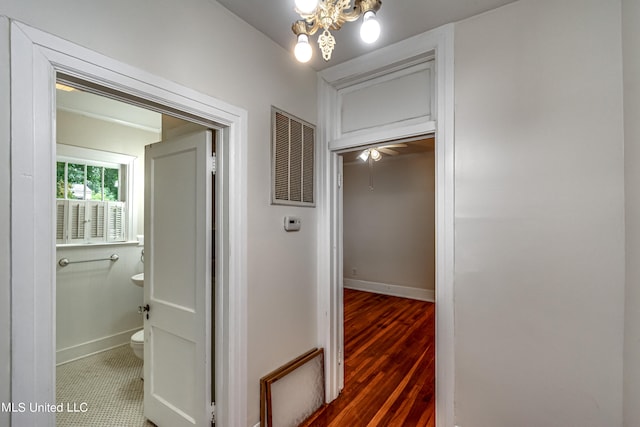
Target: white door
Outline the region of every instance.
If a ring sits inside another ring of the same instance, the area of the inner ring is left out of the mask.
[[[144,314],[144,416],[160,427],[202,426],[210,425],[211,381],[211,232],[212,205],[211,200],[212,135],[210,131],[202,131],[147,146],[145,153],[145,256],[144,307],[148,310]]]

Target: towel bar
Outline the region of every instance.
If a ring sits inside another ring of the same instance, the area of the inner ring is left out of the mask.
[[[116,254],[112,254],[110,257],[106,258],[94,259],[75,261],[71,261],[67,258],[63,258],[58,261],[58,264],[62,267],[64,267],[70,264],[79,263],[91,262],[98,261],[103,261],[108,260],[114,262],[118,260],[119,256]]]

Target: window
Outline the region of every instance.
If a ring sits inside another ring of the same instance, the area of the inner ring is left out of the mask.
[[[128,240],[128,226],[130,222],[131,194],[129,182],[132,171],[134,157],[125,155],[57,144],[56,179],[56,243],[61,244],[77,244],[119,242]]]
[[[314,163],[315,141],[315,127],[285,112],[272,107],[272,203],[315,207],[314,196]]]
[[[116,201],[120,200],[119,193],[119,186],[121,170],[121,165],[114,164],[104,165],[98,165],[94,163],[61,161],[57,161],[56,169],[57,171],[57,184],[56,195],[57,199],[112,201]]]

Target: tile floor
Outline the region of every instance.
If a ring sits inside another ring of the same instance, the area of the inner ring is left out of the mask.
[[[56,388],[57,404],[64,404],[65,411],[56,414],[56,426],[61,427],[154,427],[153,423],[145,420],[143,416],[143,400],[142,361],[135,356],[128,344],[104,352],[58,366],[56,370]]]

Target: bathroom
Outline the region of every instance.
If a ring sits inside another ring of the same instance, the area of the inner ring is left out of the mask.
[[[152,425],[145,421],[142,411],[143,385],[143,362],[132,350],[132,336],[143,329],[143,315],[138,311],[143,301],[143,283],[134,283],[131,277],[144,271],[144,161],[145,145],[202,127],[188,122],[102,96],[59,82],[56,86],[57,177],[56,214],[57,233],[56,258],[56,402],[86,410],[57,414],[56,425]],[[98,176],[97,182],[89,178],[92,174]],[[133,345],[142,346],[142,339]]]

